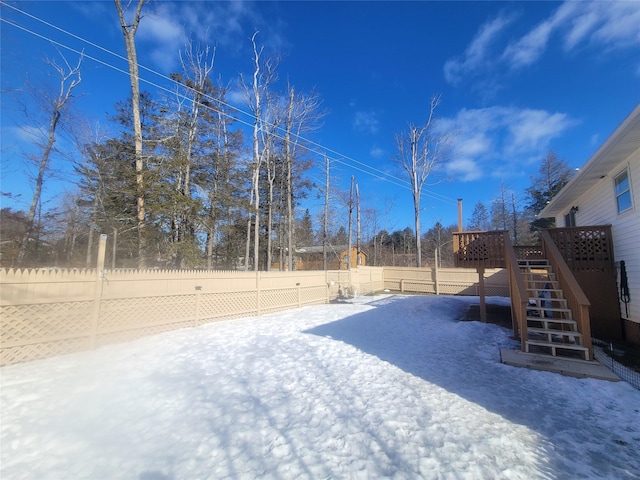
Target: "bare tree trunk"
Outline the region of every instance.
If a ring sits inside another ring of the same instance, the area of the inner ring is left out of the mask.
[[[329,170],[330,166],[328,157],[325,155],[325,172],[326,170],[325,178],[325,201],[324,208],[323,231],[323,268],[326,272],[328,266],[327,263],[327,255],[328,233],[328,221],[329,199]]]
[[[359,188],[357,182],[355,186],[356,194],[356,200],[357,222],[357,253],[356,264],[357,266],[361,265],[361,260],[360,256],[361,250],[361,232],[360,203]]]
[[[253,211],[251,209],[253,205],[253,200],[254,192],[253,185],[250,194],[250,203],[249,201],[250,209],[247,224],[247,231],[245,249],[245,271],[249,271],[249,267],[251,236],[251,227],[253,215]]]
[[[416,235],[416,265],[419,269],[422,265],[421,254],[421,225],[419,199],[421,197],[417,196],[418,200],[414,200],[415,229]]]
[[[350,193],[349,202],[349,206],[348,229],[348,240],[347,263],[347,269],[350,270],[351,268],[351,257],[352,235],[352,225],[353,203],[354,177],[352,175],[351,180]]]
[[[64,57],[62,57],[67,68],[59,66],[54,62],[50,61],[48,62],[57,72],[60,76],[60,82],[57,96],[51,100],[51,108],[47,139],[39,162],[38,171],[36,176],[34,192],[27,217],[27,228],[20,244],[20,249],[18,253],[18,264],[22,263],[26,254],[28,244],[34,234],[34,224],[36,215],[36,211],[41,202],[42,191],[45,177],[48,167],[51,154],[55,141],[55,134],[65,105],[71,96],[73,89],[81,83],[81,74],[80,67],[82,60],[82,55],[76,66],[72,68]],[[39,234],[36,240],[36,246],[39,240]]]
[[[268,194],[267,217],[267,270],[270,270],[272,259],[272,238],[273,216],[273,206],[274,184],[276,176],[276,167],[275,160],[272,155],[272,151],[271,147],[272,139],[268,138],[265,144],[266,148],[264,148],[263,153],[267,167]],[[268,131],[266,135],[270,136],[272,132]]]
[[[89,228],[87,244],[86,264],[86,268],[91,268],[92,262],[92,256],[94,236],[96,227],[96,223],[98,200],[98,196],[95,194],[94,199],[92,206],[91,221]]]
[[[260,137],[260,131],[262,127],[262,108],[261,87],[260,83],[261,77],[261,70],[260,58],[263,49],[258,50],[255,41],[258,32],[255,32],[251,39],[253,47],[254,57],[254,67],[252,88],[253,100],[252,110],[255,118],[253,128],[253,158],[252,191],[250,209],[253,207],[248,224],[247,253],[247,258],[249,250],[248,246],[250,241],[251,216],[253,215],[254,219],[254,270],[258,271],[259,265],[259,246],[260,214],[259,210],[260,202],[259,178],[261,163],[260,147],[259,143]]]
[[[138,269],[146,269],[146,253],[147,247],[146,243],[145,196],[145,189],[143,173],[144,166],[143,155],[143,141],[140,111],[140,101],[139,72],[135,42],[135,35],[140,21],[142,8],[146,0],[139,0],[134,14],[130,23],[125,19],[125,13],[122,7],[121,0],[114,0],[119,17],[127,54],[132,97],[132,109],[134,133],[136,182],[137,191],[136,195],[138,246]]]
[[[288,262],[290,272],[293,270],[293,254],[295,249],[294,240],[294,222],[293,199],[292,176],[292,167],[293,163],[291,143],[291,131],[293,123],[293,110],[295,93],[293,86],[289,90],[289,100],[287,112],[285,139],[285,157],[287,182],[286,186],[287,208],[287,215],[288,235],[287,239],[288,249],[290,253]]]

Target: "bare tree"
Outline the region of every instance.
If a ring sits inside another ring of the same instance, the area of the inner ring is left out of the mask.
[[[490,221],[489,214],[485,205],[480,201],[478,201],[475,206],[471,216],[467,224],[467,229],[470,230],[482,231],[490,229]]]
[[[267,91],[267,97],[264,127],[262,130],[262,143],[263,147],[262,154],[265,166],[268,186],[267,215],[267,244],[266,248],[267,256],[267,269],[270,268],[272,260],[272,241],[274,214],[274,199],[275,181],[282,166],[277,154],[275,145],[276,135],[276,130],[279,128],[281,120],[281,114],[278,107],[278,102]]]
[[[360,252],[361,254],[361,229],[360,200],[359,187],[357,183],[355,184],[356,200],[356,210],[357,214],[356,219],[357,217],[356,223],[357,227],[356,228],[356,244],[357,248],[356,249],[357,253],[356,258],[356,264],[358,267],[361,263]]]
[[[145,203],[143,171],[144,167],[142,126],[140,112],[140,98],[139,73],[135,40],[135,36],[141,17],[141,13],[145,0],[139,0],[132,18],[129,23],[125,18],[125,11],[129,9],[134,0],[129,0],[124,9],[121,0],[114,0],[118,14],[127,52],[132,98],[131,96],[134,133],[136,184],[137,188],[137,220],[138,242],[138,268],[142,269],[146,267]]]
[[[435,112],[440,103],[440,96],[432,96],[427,121],[419,127],[410,122],[408,131],[396,135],[396,141],[398,152],[394,160],[399,163],[410,179],[414,207],[416,252],[416,266],[421,268],[422,262],[421,256],[420,207],[421,193],[427,179],[434,169],[447,160],[443,150],[446,138],[443,134],[439,134],[434,131],[434,120]]]
[[[288,98],[284,130],[284,152],[286,183],[285,192],[287,207],[287,234],[288,250],[292,253],[295,249],[294,230],[295,207],[294,196],[294,170],[299,146],[302,135],[316,129],[325,113],[320,110],[320,99],[314,92],[308,95],[300,94],[296,95],[294,87],[289,84],[288,91]],[[289,270],[292,270],[293,255],[289,255],[288,263]]]
[[[61,54],[64,65],[59,65],[54,61],[47,59],[47,63],[59,74],[59,84],[57,92],[45,101],[49,110],[49,121],[46,139],[42,146],[42,152],[38,161],[38,169],[36,175],[34,192],[27,217],[27,228],[22,239],[18,255],[18,264],[22,263],[26,254],[28,244],[34,233],[34,223],[38,207],[41,201],[42,189],[56,138],[56,131],[59,125],[65,106],[71,97],[73,91],[81,82],[81,72],[80,68],[83,57],[79,56],[78,63],[74,66],[70,65],[66,58]]]
[[[511,216],[508,211],[508,200],[509,192],[508,188],[502,180],[499,187],[499,191],[492,202],[491,210],[492,224],[492,228],[506,231],[510,229],[511,220]]]
[[[348,226],[348,237],[347,260],[347,269],[350,270],[351,268],[351,258],[352,236],[352,227],[353,205],[354,183],[354,176],[351,176],[351,180],[349,198]]]
[[[327,257],[328,235],[328,227],[329,205],[330,195],[329,197],[330,174],[330,163],[328,158],[325,154],[325,196],[323,218],[323,270],[327,271]]]
[[[249,260],[251,233],[251,224],[253,218],[254,226],[254,270],[258,270],[259,262],[260,202],[260,173],[263,159],[262,148],[260,143],[262,131],[265,125],[263,113],[265,98],[271,84],[276,79],[275,72],[278,63],[278,59],[269,59],[263,62],[262,59],[263,47],[258,48],[256,42],[257,30],[251,38],[254,68],[251,86],[247,85],[241,76],[241,81],[251,111],[254,118],[252,141],[252,168],[250,202],[250,212],[247,224],[247,233],[245,253],[245,270],[249,270]]]

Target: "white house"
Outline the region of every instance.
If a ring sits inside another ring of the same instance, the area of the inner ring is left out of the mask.
[[[620,313],[625,322],[625,332],[629,340],[640,343],[640,103],[568,183],[540,213],[540,217],[556,217],[556,227],[611,225],[615,259],[618,270],[618,292],[620,300]],[[626,283],[628,290],[621,289],[625,283],[621,270],[622,261],[626,270]]]

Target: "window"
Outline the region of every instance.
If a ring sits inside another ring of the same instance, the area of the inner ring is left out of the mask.
[[[565,227],[575,227],[576,225],[575,212],[573,208],[569,213],[565,215],[564,219],[565,225]]]
[[[630,184],[627,169],[615,177],[615,192],[616,196],[617,206],[618,213],[624,212],[632,207],[631,193],[630,188]]]

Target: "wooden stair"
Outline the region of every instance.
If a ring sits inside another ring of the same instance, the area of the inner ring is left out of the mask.
[[[578,330],[577,323],[574,319],[552,267],[546,259],[534,259],[517,261],[529,295],[526,320],[527,324],[527,337],[525,341],[526,353],[544,353],[552,355],[575,358],[579,357],[589,361],[589,349],[583,345],[583,336]]]

